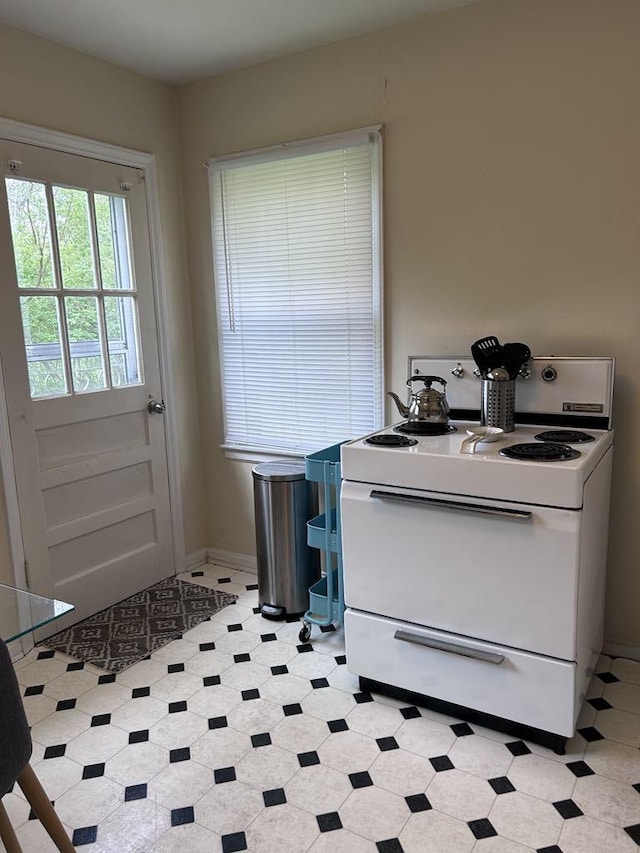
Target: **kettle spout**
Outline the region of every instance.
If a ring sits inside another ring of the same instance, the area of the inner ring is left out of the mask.
[[[400,413],[403,417],[409,417],[409,408],[403,404],[398,396],[393,392],[390,391],[386,393],[394,400],[398,409]]]

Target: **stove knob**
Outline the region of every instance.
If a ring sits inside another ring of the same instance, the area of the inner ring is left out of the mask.
[[[473,371],[474,376],[477,378],[481,378],[481,372],[479,368],[477,366]]]
[[[461,378],[464,374],[464,368],[463,368],[461,363],[457,363],[456,367],[451,371],[453,376],[457,378]]]
[[[547,382],[554,381],[557,377],[557,372],[555,368],[551,366],[547,366],[541,370],[541,375],[542,379]]]
[[[521,378],[526,380],[530,378],[532,374],[532,372],[529,366],[525,364],[520,369],[518,374]]]

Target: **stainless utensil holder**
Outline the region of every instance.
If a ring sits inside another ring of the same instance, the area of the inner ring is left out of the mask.
[[[494,380],[485,379],[481,380],[481,425],[498,427],[507,432],[514,431],[516,383],[516,379],[498,381]]]

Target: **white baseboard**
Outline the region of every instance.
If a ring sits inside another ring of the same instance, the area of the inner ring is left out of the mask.
[[[257,575],[257,557],[250,555],[240,554],[223,550],[211,548],[206,549],[207,558],[206,562],[218,564],[238,568]]]
[[[213,563],[233,568],[237,568],[257,575],[257,560],[255,556],[236,553],[214,548],[202,548],[186,556],[185,571],[190,571],[199,568],[208,563]]]
[[[614,657],[620,657],[636,661],[640,661],[640,646],[630,645],[625,645],[605,642],[603,648],[603,654]]]
[[[198,568],[207,562],[207,548],[203,548],[190,554],[186,555],[185,562],[185,571],[190,571]]]

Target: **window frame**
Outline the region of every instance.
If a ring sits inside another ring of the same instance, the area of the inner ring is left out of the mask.
[[[374,362],[371,366],[374,377],[374,401],[372,409],[373,424],[372,431],[384,426],[384,378],[383,251],[382,203],[383,186],[382,163],[383,129],[380,124],[353,130],[210,158],[205,164],[208,170],[212,248],[213,283],[215,295],[217,322],[217,343],[220,366],[220,383],[222,403],[224,437],[220,446],[227,458],[259,461],[276,457],[290,456],[300,458],[307,452],[297,449],[277,449],[256,444],[238,445],[227,440],[227,403],[225,391],[225,356],[222,339],[220,303],[225,285],[219,284],[216,274],[216,235],[215,194],[219,191],[216,185],[221,169],[228,163],[255,164],[280,161],[299,155],[305,155],[337,150],[367,142],[371,143],[371,181],[372,287],[372,337],[374,349]]]

